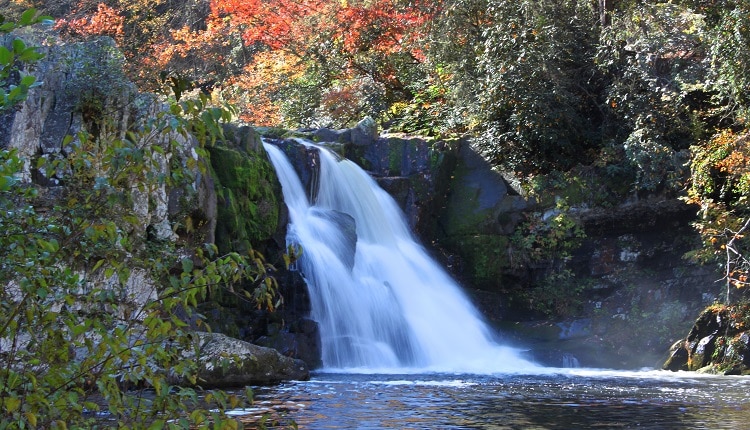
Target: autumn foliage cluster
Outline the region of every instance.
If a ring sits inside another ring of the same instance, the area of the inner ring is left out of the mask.
[[[146,3],[114,0],[98,3],[81,0],[56,24],[59,31],[72,36],[111,35],[123,45],[131,61],[131,74],[139,78],[144,86],[152,85],[158,72],[166,71],[186,77],[218,97],[241,106],[241,119],[257,125],[344,125],[372,112],[373,105],[382,112],[389,105],[412,97],[409,87],[425,59],[424,42],[428,25],[436,10],[428,1],[404,2],[397,0],[353,1],[317,0],[217,0],[188,2],[184,7],[193,11],[189,13],[164,0]],[[370,102],[363,102],[364,93],[375,94]]]

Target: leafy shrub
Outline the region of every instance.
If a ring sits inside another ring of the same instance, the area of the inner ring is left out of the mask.
[[[34,76],[21,71],[24,66],[32,64],[43,57],[34,47],[28,47],[22,40],[14,39],[9,47],[0,46],[0,113],[8,110],[25,99],[29,90],[39,85]],[[0,35],[7,33],[17,28],[34,24],[49,19],[49,17],[38,15],[35,9],[29,9],[21,15],[18,21],[8,21],[4,16],[0,15]]]
[[[713,12],[717,12],[717,22],[708,35],[712,64],[709,84],[715,95],[715,103],[719,108],[717,114],[728,115],[736,119],[741,123],[746,123],[750,118],[750,73],[747,67],[750,62],[750,4],[746,1],[728,1],[723,3]]]
[[[695,224],[704,241],[704,247],[691,255],[701,261],[719,265],[724,273],[726,284],[726,301],[730,302],[730,292],[734,289],[739,289],[741,293],[746,294],[750,272],[750,240],[746,237],[750,224],[750,212],[748,204],[750,192],[750,136],[747,132],[740,135],[726,129],[704,145],[693,147],[693,158],[691,163],[692,181],[686,201],[700,206],[700,216]]]

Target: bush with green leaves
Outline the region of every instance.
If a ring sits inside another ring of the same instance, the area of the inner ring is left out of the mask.
[[[34,76],[21,72],[22,66],[31,64],[43,57],[34,47],[28,47],[21,39],[14,39],[9,46],[0,46],[0,113],[13,107],[26,98],[29,90],[39,85]],[[0,35],[6,34],[18,28],[38,23],[50,18],[38,15],[35,9],[29,9],[21,15],[18,21],[10,21],[0,14]]]
[[[196,361],[184,357],[198,346],[186,321],[201,325],[199,316],[192,309],[209,291],[250,282],[263,288],[245,293],[260,306],[271,306],[277,285],[269,273],[270,268],[257,253],[220,255],[212,244],[196,250],[179,249],[171,240],[151,240],[144,232],[133,204],[134,192],[147,193],[161,186],[179,186],[191,180],[195,166],[163,163],[164,158],[180,150],[178,136],[194,132],[206,143],[217,137],[218,121],[230,113],[205,108],[205,101],[174,101],[170,111],[162,112],[147,122],[124,133],[91,135],[85,132],[65,140],[70,153],[65,158],[32,160],[37,171],[64,178],[63,187],[42,187],[20,179],[25,162],[13,148],[0,151],[0,375],[0,429],[47,428],[238,428],[240,424],[224,414],[225,410],[241,405],[246,399],[218,391],[200,391]],[[13,63],[32,61],[39,57],[14,48]],[[5,99],[14,104],[24,100],[24,92]],[[178,386],[176,381],[190,381],[196,388]],[[166,165],[183,170],[164,171]],[[20,24],[33,22],[25,18]]]
[[[560,199],[555,210],[544,214],[529,215],[526,220],[519,225],[510,239],[510,251],[514,255],[513,263],[519,267],[546,267],[544,274],[536,286],[521,293],[531,308],[549,316],[568,317],[576,315],[583,303],[582,294],[586,288],[585,282],[577,278],[571,269],[567,268],[566,264],[570,259],[574,250],[578,248],[587,236],[580,222],[572,215],[565,201]]]
[[[678,153],[701,138],[706,127],[704,120],[697,112],[704,107],[708,97],[704,83],[708,69],[703,61],[706,54],[702,39],[705,34],[704,17],[685,6],[660,2],[619,9],[613,13],[612,24],[602,29],[598,48],[594,61],[608,80],[604,95],[604,108],[608,113],[607,138],[621,143],[624,153],[623,164],[634,171],[636,177],[632,187],[637,190],[682,189],[682,179],[686,176],[683,157]]]
[[[568,167],[582,160],[588,149],[601,141],[601,130],[597,127],[603,121],[598,98],[602,83],[600,74],[591,61],[595,50],[598,34],[597,15],[590,5],[577,1],[461,1],[451,1],[451,6],[445,9],[442,19],[449,25],[460,29],[457,37],[437,26],[441,34],[436,35],[433,61],[446,69],[450,91],[447,97],[457,104],[455,113],[467,128],[477,133],[479,145],[493,162],[520,172],[536,172]]]
[[[750,72],[747,67],[750,62],[750,3],[746,0],[721,1],[721,6],[709,11],[714,13],[709,16],[716,20],[707,35],[711,57],[711,74],[708,83],[714,95],[714,101],[718,109],[717,114],[726,116],[746,125],[750,119]]]
[[[0,299],[0,399],[3,411],[3,428],[87,426],[101,424],[135,428],[163,426],[170,419],[173,427],[187,427],[224,419],[223,413],[201,410],[196,390],[172,386],[171,380],[186,379],[198,385],[195,363],[184,359],[182,351],[195,347],[184,317],[210,290],[238,284],[246,279],[259,280],[265,288],[257,302],[266,304],[275,284],[265,271],[269,267],[255,257],[231,253],[220,256],[212,245],[181,258],[171,243],[148,243],[130,232],[140,229],[129,198],[134,177],[146,187],[158,181],[153,154],[128,139],[91,142],[81,134],[79,145],[69,158],[39,168],[65,170],[68,186],[58,190],[40,189],[16,180],[23,163],[13,151],[2,151],[2,204],[0,248],[0,278],[5,280]],[[133,291],[140,280],[143,291]],[[229,399],[214,392],[215,399]]]
[[[694,155],[691,163],[692,181],[685,200],[700,207],[700,218],[694,223],[704,242],[703,247],[689,255],[699,261],[717,265],[724,274],[725,287],[724,298],[726,304],[748,296],[748,287],[750,283],[750,240],[747,235],[750,228],[750,162],[750,134],[746,129],[742,134],[725,130],[703,145],[693,148]]]

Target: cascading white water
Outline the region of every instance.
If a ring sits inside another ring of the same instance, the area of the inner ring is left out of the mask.
[[[270,144],[264,144],[279,177],[290,216],[287,243],[302,246],[300,269],[308,285],[312,303],[312,318],[320,324],[324,368],[333,369],[354,369],[376,371],[413,369],[477,373],[527,371],[537,366],[519,357],[517,350],[496,344],[489,329],[456,283],[425,251],[414,239],[397,204],[368,174],[353,162],[339,157],[324,147],[320,148],[320,178],[316,201],[311,204],[295,171],[281,150]],[[353,221],[356,227],[356,248],[344,230]],[[350,252],[355,249],[353,263]]]

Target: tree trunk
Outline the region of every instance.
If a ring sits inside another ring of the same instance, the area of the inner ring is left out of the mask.
[[[599,6],[599,12],[600,22],[603,27],[610,25],[610,12],[614,9],[614,5],[617,0],[598,0]]]

